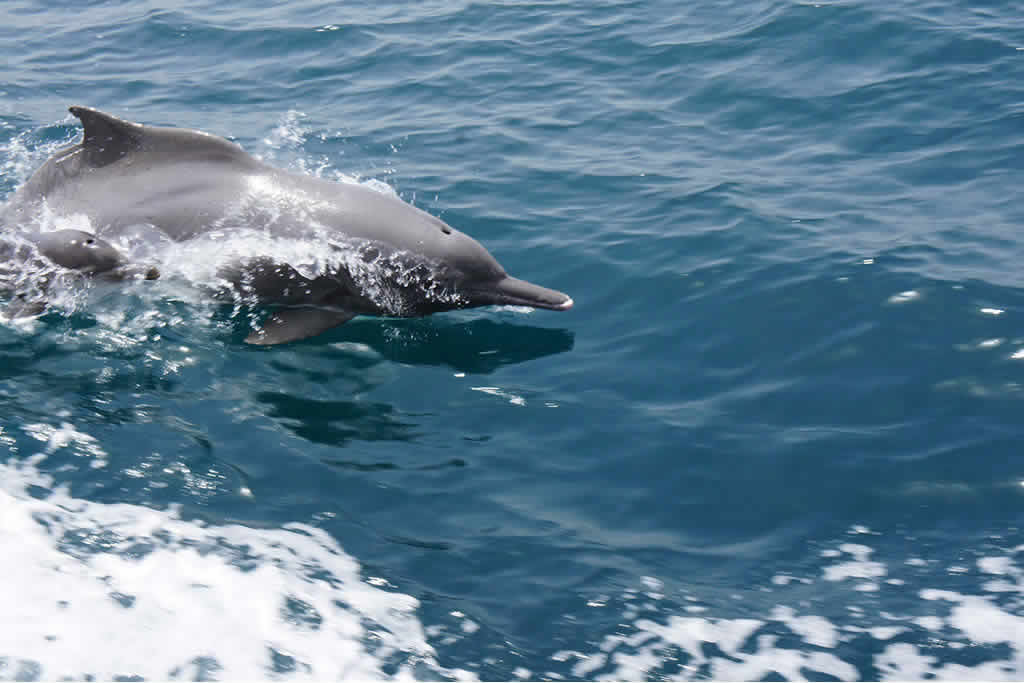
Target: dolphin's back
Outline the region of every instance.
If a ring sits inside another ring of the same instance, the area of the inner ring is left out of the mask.
[[[147,156],[161,163],[177,161],[216,162],[238,165],[244,167],[257,166],[261,163],[243,150],[240,146],[223,138],[203,132],[186,129],[149,126],[123,120],[106,113],[86,107],[75,106],[68,108],[83,124],[83,139],[79,146],[88,165],[94,168],[110,165],[131,156],[137,161],[144,161]]]
[[[335,182],[281,170],[256,159],[232,141],[198,131],[150,126],[127,121],[91,108],[75,106],[69,109],[83,124],[83,141],[53,155],[19,190],[10,204],[35,207],[42,199],[54,210],[63,214],[85,213],[99,230],[112,226],[145,223],[156,225],[176,240],[187,239],[214,227],[260,221],[273,214],[297,217],[290,225],[276,224],[272,230],[280,234],[306,230],[312,225],[346,226],[343,232],[356,238],[380,240],[398,247],[430,247],[439,236],[453,233],[447,224],[397,198],[355,183]]]
[[[15,194],[8,206],[6,220],[28,219],[43,199],[58,214],[86,214],[98,230],[111,226],[147,223],[158,226],[174,239],[186,239],[208,228],[223,218],[245,190],[245,177],[276,170],[251,156],[238,145],[220,137],[193,130],[147,126],[127,121],[93,109],[75,106],[69,109],[83,124],[83,141],[58,152],[44,163]]]

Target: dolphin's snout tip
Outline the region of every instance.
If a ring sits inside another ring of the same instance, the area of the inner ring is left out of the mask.
[[[497,283],[492,291],[487,294],[488,303],[493,303],[515,305],[521,305],[551,310],[562,311],[570,309],[574,303],[573,299],[564,293],[527,282],[511,276],[507,276]]]

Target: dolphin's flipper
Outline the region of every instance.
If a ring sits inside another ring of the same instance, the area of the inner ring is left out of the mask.
[[[278,310],[265,319],[261,328],[254,331],[245,339],[246,343],[257,345],[275,345],[299,340],[318,335],[327,330],[342,324],[353,318],[357,314],[346,311],[330,310],[311,307],[298,307]]]

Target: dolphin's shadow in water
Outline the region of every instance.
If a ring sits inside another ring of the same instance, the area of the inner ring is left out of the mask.
[[[365,324],[353,325],[347,330],[339,330],[338,335],[347,341],[365,344],[389,360],[407,364],[444,366],[469,374],[489,374],[502,367],[570,351],[574,345],[574,333],[566,329],[537,327],[485,319],[462,321],[435,316],[429,320],[395,320],[381,326],[378,321],[366,320]]]
[[[444,366],[469,374],[489,374],[502,367],[570,351],[574,347],[575,334],[567,329],[537,327],[487,319],[461,320],[454,316],[435,316],[428,319],[358,319],[318,337],[296,343],[302,346],[341,343],[362,344],[391,362],[414,365]]]
[[[448,367],[459,372],[479,374],[490,373],[501,367],[572,350],[575,336],[569,330],[535,327],[484,319],[466,320],[435,317],[428,320],[393,320],[369,319],[354,322],[321,336],[301,342],[295,346],[323,346],[358,344],[370,349],[378,358],[370,364],[383,360],[404,364]],[[387,403],[336,398],[321,400],[299,395],[292,391],[264,391],[255,392],[253,398],[265,407],[267,416],[279,421],[297,436],[309,441],[343,448],[349,441],[414,441],[424,434],[419,425],[421,415],[406,413]],[[363,378],[357,382],[363,392],[371,388],[365,385],[365,371],[346,347],[323,349],[326,354],[345,354],[343,363],[338,364],[338,375],[355,373]],[[388,469],[392,467],[365,466],[338,460],[331,463],[340,466],[353,465],[354,469]],[[239,344],[246,331],[238,328]],[[288,367],[289,372],[302,372],[299,367]],[[254,352],[276,354],[277,349]],[[314,375],[325,374],[319,370]]]

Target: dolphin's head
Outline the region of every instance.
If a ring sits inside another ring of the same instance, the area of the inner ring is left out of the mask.
[[[60,266],[90,274],[105,273],[121,266],[123,262],[121,255],[110,243],[87,232],[70,229],[41,233],[36,240],[39,251],[49,259]]]
[[[38,250],[51,261],[64,268],[75,270],[88,275],[101,276],[106,279],[117,280],[136,278],[151,280],[159,277],[159,271],[154,267],[133,266],[126,263],[122,255],[115,247],[105,240],[87,232],[70,229],[41,233],[34,238]]]
[[[555,310],[567,310],[573,306],[573,300],[564,293],[527,282],[509,275],[493,256],[475,239],[444,224],[444,262],[449,269],[452,288],[468,301],[468,307],[491,305],[514,305]]]
[[[315,190],[319,201],[314,208],[315,223],[343,237],[334,244],[341,252],[356,250],[363,264],[346,262],[336,275],[341,295],[326,295],[334,299],[358,299],[362,308],[373,309],[375,304],[389,314],[424,315],[447,310],[492,305],[514,305],[565,311],[574,304],[568,295],[511,277],[501,265],[479,242],[440,219],[391,195],[356,184],[317,181],[302,184],[304,190]]]

